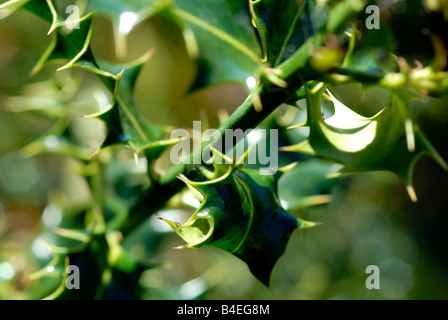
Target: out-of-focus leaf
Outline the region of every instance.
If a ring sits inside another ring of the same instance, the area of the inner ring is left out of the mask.
[[[65,118],[70,111],[67,105],[78,91],[80,82],[74,79],[70,75],[59,73],[63,77],[57,77],[44,81],[29,84],[23,87],[19,95],[5,98],[5,104],[1,107],[5,110],[12,112],[31,112],[50,118]]]
[[[48,242],[42,240],[42,245],[46,245],[50,249],[52,256],[51,261],[41,269],[31,274],[24,276],[23,281],[27,283],[40,280],[44,278],[53,278],[60,279],[60,284],[54,288],[52,292],[45,297],[39,297],[46,300],[53,300],[58,298],[63,293],[66,288],[66,281],[68,274],[66,273],[66,269],[69,264],[69,259],[65,252],[58,252],[58,248]]]
[[[65,119],[61,119],[46,133],[41,137],[22,148],[23,155],[30,157],[42,153],[50,153],[64,155],[68,155],[81,160],[88,160],[92,153],[90,149],[81,147],[77,145],[73,142],[68,128],[68,124]]]
[[[150,17],[173,2],[170,0],[135,0],[121,1],[99,0],[82,0],[84,1],[79,1],[82,5],[85,1],[85,12],[92,12],[98,15],[107,17],[111,20],[114,32],[116,53],[119,58],[124,58],[126,54],[126,37],[136,26],[144,20]]]
[[[54,229],[58,236],[76,242],[82,241],[82,245],[73,247],[60,247],[48,242],[53,258],[45,267],[25,277],[26,282],[38,281],[43,278],[56,278],[61,280],[60,285],[55,287],[53,292],[45,299],[118,299],[140,299],[140,290],[138,286],[138,279],[140,274],[149,267],[137,261],[124,250],[119,242],[119,235],[114,232],[96,234],[92,236],[81,230]],[[67,269],[68,265],[76,266],[79,271],[79,290],[67,290],[66,283],[69,274]]]
[[[205,296],[210,290],[213,287],[214,283],[208,279],[206,275],[202,275],[202,276],[192,279],[184,283],[179,284],[177,283],[163,283],[163,287],[158,283],[154,286],[148,286],[146,294],[144,294],[144,298],[148,300],[203,300]],[[152,281],[151,280],[150,276],[154,277],[154,275],[148,275],[148,282]],[[160,283],[161,281],[159,278],[158,280]],[[145,274],[142,275],[145,277]],[[143,279],[144,282],[146,279]]]
[[[392,57],[386,52],[379,48],[377,49],[365,49],[354,52],[346,59],[344,64],[344,68],[351,69],[381,76],[388,72],[394,71],[397,66],[394,58]]]
[[[28,84],[24,87],[20,96],[8,97],[4,106],[4,109],[11,112],[29,112],[46,118],[57,119],[53,127],[40,137],[23,148],[22,149],[23,154],[27,156],[32,156],[42,153],[50,153],[68,155],[87,161],[92,153],[90,149],[81,147],[74,142],[69,127],[70,101],[78,91],[79,83],[69,76],[60,79],[56,78],[40,82]]]
[[[444,14],[446,19],[448,19],[448,1],[446,0],[425,0],[425,3],[428,9],[434,11],[442,11]]]
[[[434,57],[431,63],[424,67],[421,66],[413,69],[411,69],[407,61],[401,57],[399,60],[400,68],[400,72],[388,72],[380,82],[380,83],[386,87],[394,89],[403,88],[403,87],[415,90],[418,95],[425,96],[429,93],[444,96],[448,94],[448,72],[443,71],[447,64],[447,51],[442,41],[434,35],[431,39],[434,47]]]
[[[338,179],[332,178],[328,178],[327,175],[333,172],[338,165],[332,162],[326,161],[319,159],[310,159],[310,160],[300,163],[284,175],[279,181],[279,196],[282,202],[282,205],[289,211],[302,208],[305,204],[322,204],[328,202],[329,197],[328,195]]]
[[[144,118],[138,110],[135,104],[133,93],[134,86],[141,69],[151,55],[151,51],[147,51],[149,52],[133,63],[126,65],[121,65],[105,62],[101,63],[102,70],[106,70],[112,74],[117,74],[116,81],[107,77],[100,76],[109,87],[115,86],[113,89],[113,98],[111,104],[104,110],[96,114],[91,115],[88,117],[94,117],[104,121],[108,130],[108,134],[102,146],[105,147],[119,143],[124,143],[128,144],[137,156],[141,151],[149,149],[147,155],[150,160],[154,160],[169,146],[179,141],[175,140],[162,140],[166,133],[166,128],[152,123]]]
[[[48,21],[48,15],[51,14],[51,0],[44,4],[37,0],[32,0],[23,7],[52,24],[49,32],[52,38],[51,43],[36,65],[31,72],[32,76],[41,70],[47,63],[66,63],[57,70],[67,69],[76,65],[90,71],[112,77],[114,76],[110,74],[106,74],[97,68],[93,55],[90,49],[90,42],[93,30],[93,19],[91,15],[87,15],[80,18],[79,22],[79,28],[69,30],[62,28],[67,22],[61,22],[55,25],[56,21]]]
[[[59,70],[75,67],[96,73],[113,95],[112,102],[106,109],[92,116],[102,120],[106,123],[108,133],[102,147],[123,143],[128,144],[134,152],[136,156],[144,150],[148,150],[146,155],[151,161],[157,159],[166,147],[178,141],[162,140],[166,132],[165,128],[151,123],[140,114],[135,105],[133,95],[133,90],[135,82],[142,67],[151,55],[151,51],[133,63],[125,65],[121,65],[103,62],[101,70],[90,49],[90,44],[93,28],[93,19],[91,15],[86,15],[79,20],[79,29],[66,30],[62,27],[67,23],[56,24],[50,17],[55,17],[53,4],[50,0],[42,3],[37,0],[32,0],[25,4],[24,8],[29,10],[53,24],[50,30],[53,37],[50,45],[31,73],[36,73],[48,63],[65,63]]]

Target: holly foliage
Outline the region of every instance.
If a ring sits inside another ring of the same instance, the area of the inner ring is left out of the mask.
[[[80,208],[62,207],[50,198],[46,210],[64,211],[63,219],[55,226],[43,230],[40,245],[47,247],[53,259],[40,270],[25,276],[27,284],[47,278],[59,280],[48,287],[47,298],[117,298],[116,292],[122,292],[121,298],[140,298],[137,282],[143,271],[159,267],[137,259],[126,250],[126,239],[151,216],[174,205],[176,197],[188,195],[200,203],[190,218],[183,222],[160,217],[187,243],[175,249],[213,246],[234,255],[246,263],[253,275],[269,288],[272,270],[284,252],[293,231],[317,225],[296,216],[297,208],[325,203],[330,199],[326,195],[286,196],[282,199],[278,191],[278,181],[295,166],[288,163],[275,174],[267,175],[245,165],[248,155],[239,161],[232,159],[234,150],[217,150],[213,140],[204,142],[182,163],[161,171],[157,164],[168,149],[181,141],[170,137],[172,127],[147,119],[136,106],[134,90],[142,69],[156,52],[149,48],[143,56],[131,62],[121,62],[126,55],[126,40],[131,31],[147,19],[158,17],[172,23],[183,37],[183,44],[195,68],[195,75],[186,94],[190,95],[208,87],[235,82],[247,91],[247,99],[222,124],[219,130],[222,139],[226,129],[275,128],[286,132],[298,127],[309,128],[309,136],[282,146],[281,151],[304,154],[339,164],[343,167],[330,175],[376,171],[391,171],[402,180],[412,200],[418,199],[411,180],[417,161],[424,153],[435,159],[446,170],[448,166],[415,122],[411,110],[411,100],[448,94],[448,75],[446,71],[446,52],[440,40],[433,36],[434,56],[433,61],[415,68],[379,43],[364,47],[370,31],[365,28],[365,7],[376,2],[359,0],[330,1],[294,0],[168,0],[114,1],[88,0],[75,2],[80,14],[77,18],[66,19],[66,2],[51,0],[10,0],[0,4],[0,13],[11,14],[23,9],[48,23],[49,46],[29,74],[34,78],[55,63],[58,69],[53,79],[27,85],[32,94],[25,103],[10,98],[6,109],[12,112],[35,113],[54,122],[52,129],[20,151],[28,157],[44,153],[65,155],[76,159],[76,169],[90,188],[91,201]],[[100,112],[83,116],[104,122],[107,134],[99,149],[91,150],[77,143],[70,115],[70,99],[79,92],[81,84],[74,69],[96,76],[109,99]],[[356,105],[345,105],[335,97],[334,86],[356,83],[366,86],[380,86],[389,92],[390,99],[375,115],[368,117],[360,114]],[[112,26],[117,61],[106,61],[96,58],[91,46],[96,22],[99,18],[109,20]],[[276,118],[282,104],[300,108],[306,113],[306,122],[284,124]],[[81,266],[81,292],[66,290],[67,265]],[[132,151],[136,161],[123,168],[112,154],[125,146]],[[129,187],[122,182],[133,175],[133,168],[143,165],[147,181]],[[210,161],[192,165],[187,161],[205,150],[214,151]],[[428,1],[430,10],[446,10],[446,2]],[[332,116],[322,118],[322,109],[330,106]],[[31,90],[39,85],[46,90]]]

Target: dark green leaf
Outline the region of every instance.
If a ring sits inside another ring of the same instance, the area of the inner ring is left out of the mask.
[[[202,204],[198,209],[183,225],[161,218],[164,221],[168,223],[188,244],[178,248],[200,247],[206,245],[217,247],[235,255],[247,263],[252,273],[265,285],[269,286],[271,273],[277,261],[282,255],[292,232],[296,229],[306,227],[311,225],[287,213],[281,206],[277,197],[277,182],[281,174],[273,175],[260,175],[258,170],[237,169],[227,164],[227,173],[213,180],[204,182],[195,182],[182,178],[194,193],[202,200]],[[219,172],[225,165],[216,168]]]
[[[255,19],[255,23],[259,33],[263,46],[266,61],[273,67],[278,65],[294,53],[305,41],[322,27],[326,20],[326,9],[315,1],[305,0],[258,0],[252,2]]]
[[[230,82],[239,83],[249,90],[253,89],[258,79],[258,75],[261,64],[261,52],[251,24],[251,17],[248,2],[239,0],[176,0],[170,12],[182,27],[187,49],[190,55],[197,60],[198,70],[197,76],[191,90],[199,89],[208,86]]]

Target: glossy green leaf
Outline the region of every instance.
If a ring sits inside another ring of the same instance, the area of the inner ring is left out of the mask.
[[[94,14],[105,16],[112,20],[116,41],[116,50],[119,57],[124,57],[126,45],[124,40],[127,34],[141,21],[157,13],[161,14],[177,23],[183,31],[186,46],[190,56],[197,61],[197,76],[190,90],[197,90],[208,86],[231,82],[240,84],[249,91],[253,90],[257,84],[261,68],[261,50],[252,26],[249,2],[237,0],[217,0],[213,1],[197,0],[172,0],[120,1],[88,0],[77,3],[87,15]],[[26,0],[19,5],[39,16],[51,24],[50,32],[63,27],[66,21],[58,15],[52,0]],[[64,44],[63,39],[54,39],[53,46],[63,47],[70,52],[65,52],[65,58],[69,57],[73,60],[71,64],[79,60],[87,68],[98,69],[92,60],[84,57],[91,55],[87,43],[79,43],[85,40],[90,40],[86,33],[81,37],[79,30],[75,29],[71,41],[74,45],[72,52]],[[39,65],[50,57],[52,61],[59,56],[53,55],[51,47]],[[85,32],[90,30],[81,21],[80,29]],[[80,60],[81,55],[86,59]]]
[[[61,70],[76,66],[81,67],[87,70],[106,76],[113,77],[113,75],[101,71],[97,66],[90,48],[90,43],[93,30],[93,20],[92,16],[83,16],[79,22],[79,29],[67,30],[59,26],[55,27],[53,24],[50,29],[51,43],[36,65],[31,72],[32,76],[38,72],[46,65],[50,63],[64,63],[64,65],[57,70]],[[41,6],[39,10],[43,10]],[[32,0],[29,4],[33,3]]]
[[[48,35],[51,35],[52,39],[49,46],[36,65],[31,72],[31,76],[40,71],[47,63],[56,62],[62,62],[67,63],[58,70],[70,68],[76,63],[80,63],[90,70],[95,72],[102,73],[96,66],[90,47],[90,42],[93,29],[92,23],[93,19],[91,14],[80,17],[75,22],[78,24],[76,28],[69,28],[67,27],[70,22],[58,15],[57,8],[52,0],[29,0],[25,1],[20,1],[20,6],[14,6],[16,1],[11,1],[4,4],[0,8],[4,10],[12,6],[16,9],[20,7],[34,14],[50,24]]]
[[[294,146],[282,148],[286,151],[296,151],[325,158],[343,164],[344,168],[340,172],[346,173],[372,171],[391,171],[397,175],[406,183],[408,192],[412,200],[416,201],[416,196],[412,184],[412,177],[414,168],[418,159],[425,154],[429,155],[438,161],[441,166],[448,170],[447,164],[434,149],[415,123],[410,119],[408,103],[403,93],[394,92],[389,104],[374,116],[369,118],[361,116],[344,105],[333,97],[330,92],[330,97],[333,102],[335,109],[334,115],[324,121],[321,114],[321,98],[326,86],[319,85],[312,89],[308,88],[307,109],[307,123],[310,128],[310,134],[307,140]]]
[[[252,273],[265,285],[269,286],[271,272],[278,259],[282,256],[291,234],[295,229],[312,226],[312,224],[303,221],[287,213],[280,204],[277,197],[277,183],[281,173],[274,175],[260,175],[259,170],[249,170],[227,165],[227,172],[216,179],[203,182],[193,182],[184,177],[180,177],[203,203],[197,210],[183,225],[162,218],[161,219],[169,224],[187,244],[177,248],[186,248],[199,247],[206,245],[217,247],[235,255],[247,263]]]
[[[245,87],[249,91],[253,89],[257,83],[261,62],[261,51],[251,24],[251,18],[248,1],[232,0],[175,0],[170,11],[171,17],[175,19],[182,28],[187,49],[191,57],[196,59],[198,68],[197,75],[191,90],[197,90],[208,86],[231,82],[238,83]]]
[[[260,35],[261,41],[263,45],[265,60],[273,67],[278,65],[290,56],[304,44],[306,40],[321,28],[325,23],[327,15],[325,5],[309,0],[257,0],[252,2],[255,24]]]

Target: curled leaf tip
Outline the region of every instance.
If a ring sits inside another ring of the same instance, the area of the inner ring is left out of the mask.
[[[115,76],[117,80],[120,80],[122,76],[126,69],[124,68],[122,69],[121,70],[121,71]]]
[[[178,231],[180,228],[180,227],[179,223],[173,221],[157,216],[156,218],[168,224],[174,231]]]

